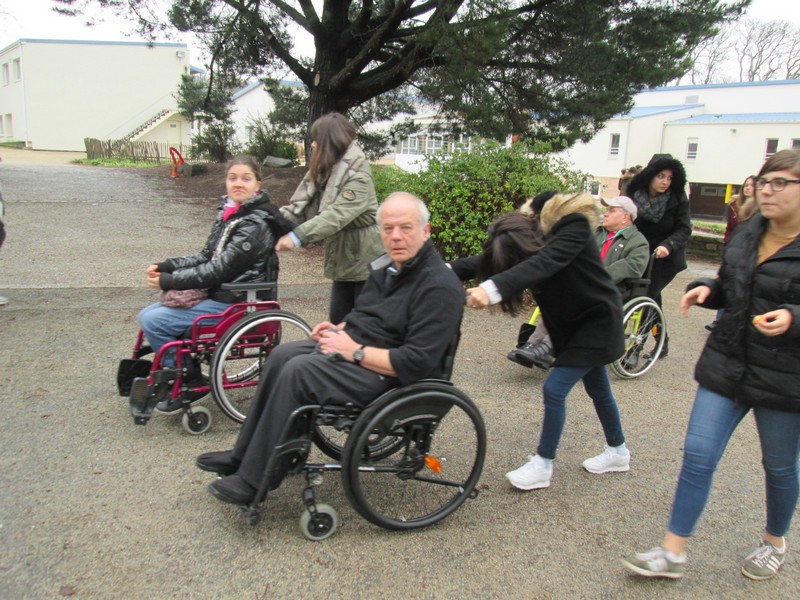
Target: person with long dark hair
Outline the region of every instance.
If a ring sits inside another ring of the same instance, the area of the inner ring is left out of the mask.
[[[628,471],[630,459],[615,398],[611,390],[605,365],[619,358],[624,353],[621,301],[619,291],[601,261],[593,232],[597,219],[596,200],[586,192],[573,195],[558,194],[549,199],[541,199],[530,207],[534,218],[518,213],[509,213],[498,218],[490,227],[482,255],[453,261],[450,266],[463,281],[476,277],[484,283],[468,290],[467,306],[479,309],[499,303],[503,310],[513,314],[521,304],[523,290],[530,290],[539,307],[551,338],[555,359],[554,366],[543,386],[545,412],[538,448],[523,466],[505,474],[512,486],[524,490],[545,488],[550,485],[555,457],[566,418],[566,397],[577,382],[581,381],[592,400],[605,436],[606,448],[602,453],[583,462],[584,469],[595,474]]]
[[[685,192],[687,180],[685,170],[681,163],[668,154],[656,154],[642,171],[635,175],[626,188],[626,195],[634,200],[638,209],[638,215],[634,223],[648,241],[651,254],[655,254],[650,286],[647,295],[662,306],[662,291],[678,273],[686,269],[685,248],[692,231],[689,200]],[[669,351],[667,335],[659,357],[666,357]]]
[[[368,264],[384,252],[375,216],[378,205],[370,164],[356,141],[357,133],[355,125],[340,113],[329,113],[316,120],[309,131],[312,142],[312,155],[308,171],[291,198],[288,205],[281,208],[281,213],[296,225],[292,231],[277,241],[276,250],[287,250],[327,240],[324,262],[324,276],[333,281],[329,309],[329,320],[338,324],[353,307],[357,297],[369,275]]]
[[[710,309],[725,308],[722,316],[708,338],[694,371],[698,386],[684,442],[683,460],[668,527],[660,546],[622,560],[627,569],[645,577],[680,578],[686,565],[685,548],[706,505],[714,474],[733,432],[749,412],[753,413],[762,451],[762,463],[766,478],[766,524],[761,545],[746,557],[740,571],[749,579],[762,580],[774,576],[785,561],[786,549],[785,535],[789,530],[799,497],[798,463],[800,444],[800,150],[782,150],[766,160],[754,181],[759,212],[740,225],[726,248],[717,279],[703,278],[690,283],[680,305],[684,316],[695,305]]]

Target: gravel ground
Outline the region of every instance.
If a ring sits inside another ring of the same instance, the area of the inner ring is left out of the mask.
[[[488,428],[489,450],[477,498],[434,527],[411,533],[388,532],[365,521],[347,504],[338,476],[328,475],[318,497],[338,509],[344,524],[336,534],[320,544],[306,541],[298,530],[303,479],[295,476],[269,498],[264,520],[254,528],[247,525],[238,509],[215,501],[204,489],[212,479],[192,464],[200,452],[230,447],[239,428],[207,400],[215,424],[205,436],[187,436],[176,417],[155,416],[146,427],[135,426],[114,385],[117,362],[132,351],[137,311],[155,297],[143,284],[143,269],[151,261],[194,251],[206,237],[215,202],[182,199],[177,182],[127,170],[36,163],[3,150],[0,175],[7,204],[8,239],[0,254],[0,292],[11,300],[0,312],[0,391],[5,417],[0,444],[5,466],[0,477],[0,598],[393,598],[800,598],[800,563],[792,553],[778,578],[757,584],[739,575],[739,560],[756,544],[764,518],[763,483],[757,440],[751,418],[737,431],[716,477],[710,503],[692,545],[687,576],[679,582],[643,581],[624,575],[618,558],[632,550],[646,548],[660,541],[680,463],[682,441],[695,387],[691,373],[712,314],[697,309],[685,320],[676,314],[680,291],[690,278],[714,271],[714,264],[693,263],[664,294],[671,332],[671,355],[639,381],[613,380],[634,461],[630,473],[598,476],[583,472],[580,461],[602,450],[604,440],[590,401],[582,389],[574,389],[551,488],[524,494],[509,488],[502,473],[521,464],[534,448],[540,424],[542,371],[524,369],[505,360],[520,321],[498,313],[468,311],[453,380],[479,405]],[[322,278],[319,251],[282,255],[281,304],[313,323],[325,316],[328,286]],[[797,523],[788,538],[797,540]]]

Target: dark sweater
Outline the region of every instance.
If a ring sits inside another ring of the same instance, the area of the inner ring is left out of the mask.
[[[388,266],[383,266],[372,272],[357,300],[354,308],[345,318],[347,332],[355,341],[368,346],[390,349],[390,361],[402,386],[425,378],[439,377],[443,357],[448,346],[459,330],[465,303],[465,292],[461,283],[436,252],[429,240],[413,259],[405,263],[400,271],[393,275],[387,272]]]

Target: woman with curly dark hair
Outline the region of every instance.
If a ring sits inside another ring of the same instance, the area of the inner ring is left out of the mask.
[[[689,201],[685,191],[687,180],[685,170],[681,163],[668,154],[656,154],[647,166],[632,179],[627,187],[626,195],[634,200],[638,210],[638,215],[634,223],[650,244],[650,252],[656,254],[651,276],[651,283],[647,295],[662,306],[662,291],[674,278],[678,273],[687,268],[685,248],[691,235],[692,228]],[[663,346],[660,356],[665,358],[668,354],[668,336]]]

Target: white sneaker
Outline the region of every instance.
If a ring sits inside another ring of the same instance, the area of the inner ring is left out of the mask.
[[[552,474],[552,463],[537,455],[530,455],[527,462],[522,466],[505,474],[506,477],[513,486],[522,490],[531,490],[549,487]]]
[[[585,469],[590,473],[599,474],[614,472],[627,472],[630,468],[630,453],[626,448],[623,454],[618,453],[616,450],[606,446],[604,452],[594,457],[585,460],[582,464]]]

